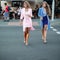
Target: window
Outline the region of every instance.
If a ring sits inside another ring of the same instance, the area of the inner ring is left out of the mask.
[[[21,6],[22,8],[23,4],[23,1],[12,1],[12,7],[20,7]]]

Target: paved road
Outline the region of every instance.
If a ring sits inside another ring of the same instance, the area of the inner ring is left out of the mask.
[[[59,26],[60,22],[58,25],[55,21],[51,23],[51,26],[54,28],[50,28],[52,29],[48,31],[47,35],[47,39],[48,43],[47,44],[43,44],[41,37],[41,30],[39,26],[37,25],[38,26],[33,26],[37,29],[35,31],[31,31],[30,33],[29,44],[28,46],[25,46],[23,42],[23,35],[22,26],[17,26],[19,25],[16,26],[12,25],[14,26],[9,26],[8,23],[10,22],[5,22],[1,21],[0,24],[1,22],[0,27],[0,60],[60,60],[60,34],[55,33],[58,31],[60,31],[60,24]],[[57,31],[52,30],[54,29],[57,29]],[[37,20],[32,21],[34,22]],[[55,23],[57,24],[54,24]],[[56,27],[57,26],[59,27]]]

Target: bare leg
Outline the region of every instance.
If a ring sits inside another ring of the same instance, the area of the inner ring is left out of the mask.
[[[44,28],[44,42],[46,42],[47,30],[47,25],[45,25]]]
[[[44,38],[44,27],[42,30],[42,41]]]
[[[29,33],[27,33],[26,38],[26,45],[28,45]]]
[[[26,43],[26,32],[24,32],[24,43]]]
[[[26,45],[28,45],[29,34],[30,28],[26,28]]]
[[[7,20],[9,20],[9,17],[7,17]]]
[[[13,19],[15,19],[15,13],[13,13]]]
[[[5,20],[8,18],[4,17],[4,21]]]

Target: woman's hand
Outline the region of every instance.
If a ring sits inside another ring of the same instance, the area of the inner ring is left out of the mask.
[[[26,16],[31,18],[32,16],[29,14],[27,13],[25,14]]]
[[[33,16],[27,15],[25,15],[31,18]]]

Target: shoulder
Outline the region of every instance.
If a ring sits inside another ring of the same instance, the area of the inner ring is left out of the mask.
[[[25,10],[25,8],[20,9],[23,10]]]
[[[22,7],[21,12],[25,11],[25,8],[23,8]]]

